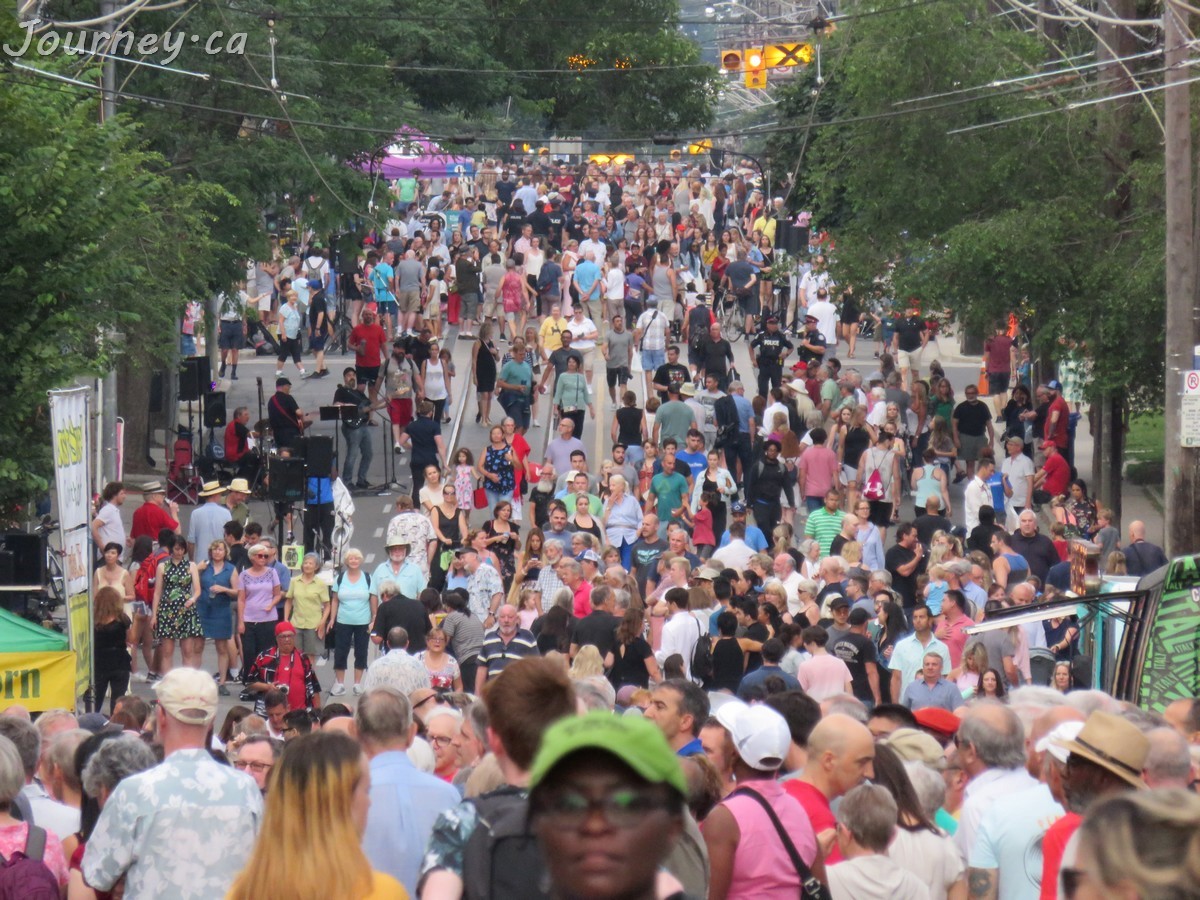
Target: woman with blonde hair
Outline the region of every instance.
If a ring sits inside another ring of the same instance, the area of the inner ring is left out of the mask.
[[[571,680],[577,680],[604,675],[604,666],[598,648],[591,644],[585,644],[579,650],[571,664],[569,672]]]
[[[390,876],[373,870],[360,845],[370,804],[370,773],[366,758],[358,744],[345,733],[317,731],[290,741],[272,772],[262,826],[251,858],[227,895],[228,900],[324,900],[330,896],[354,900],[408,900],[404,886]]]

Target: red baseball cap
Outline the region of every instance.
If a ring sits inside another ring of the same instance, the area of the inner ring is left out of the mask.
[[[275,627],[274,632],[276,636],[287,633],[296,634],[296,627],[290,621],[281,621]]]
[[[914,715],[918,723],[924,728],[932,732],[944,742],[955,734],[961,725],[961,720],[954,713],[938,707],[928,707],[914,711]]]

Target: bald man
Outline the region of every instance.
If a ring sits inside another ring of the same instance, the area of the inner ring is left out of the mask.
[[[1147,541],[1145,523],[1138,519],[1130,523],[1128,531],[1129,543],[1123,550],[1126,558],[1127,574],[1131,576],[1140,576],[1148,574],[1167,564],[1168,560],[1162,548]]]
[[[528,656],[539,656],[535,637],[528,631],[520,627],[519,613],[512,604],[502,604],[496,612],[496,628],[485,633],[476,673],[475,694],[480,695],[486,682],[499,674],[512,661]]]
[[[826,864],[836,862],[841,858],[835,842],[836,819],[831,810],[832,802],[874,775],[875,746],[873,737],[865,725],[846,715],[834,713],[823,717],[811,731],[807,745],[807,762],[799,777],[785,782],[785,790],[801,803],[809,817]]]

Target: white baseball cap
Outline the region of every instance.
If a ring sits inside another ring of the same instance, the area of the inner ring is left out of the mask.
[[[1059,724],[1035,744],[1035,750],[1040,753],[1050,753],[1056,760],[1065,765],[1071,752],[1064,744],[1077,738],[1085,723],[1081,721],[1067,721]]]
[[[730,704],[720,710],[719,720],[730,721],[728,727],[736,752],[748,766],[759,771],[774,771],[781,767],[790,749],[791,737],[786,721],[782,715],[770,707],[760,704],[738,708]]]

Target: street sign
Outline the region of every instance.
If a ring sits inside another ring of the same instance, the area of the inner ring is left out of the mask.
[[[790,67],[809,64],[813,58],[813,49],[811,45],[800,43],[766,45],[763,49],[763,55],[764,65],[768,68]]]
[[[1200,370],[1189,370],[1184,373],[1183,393],[1181,407],[1181,417],[1180,438],[1181,446],[1186,448],[1195,447],[1200,447]]]

